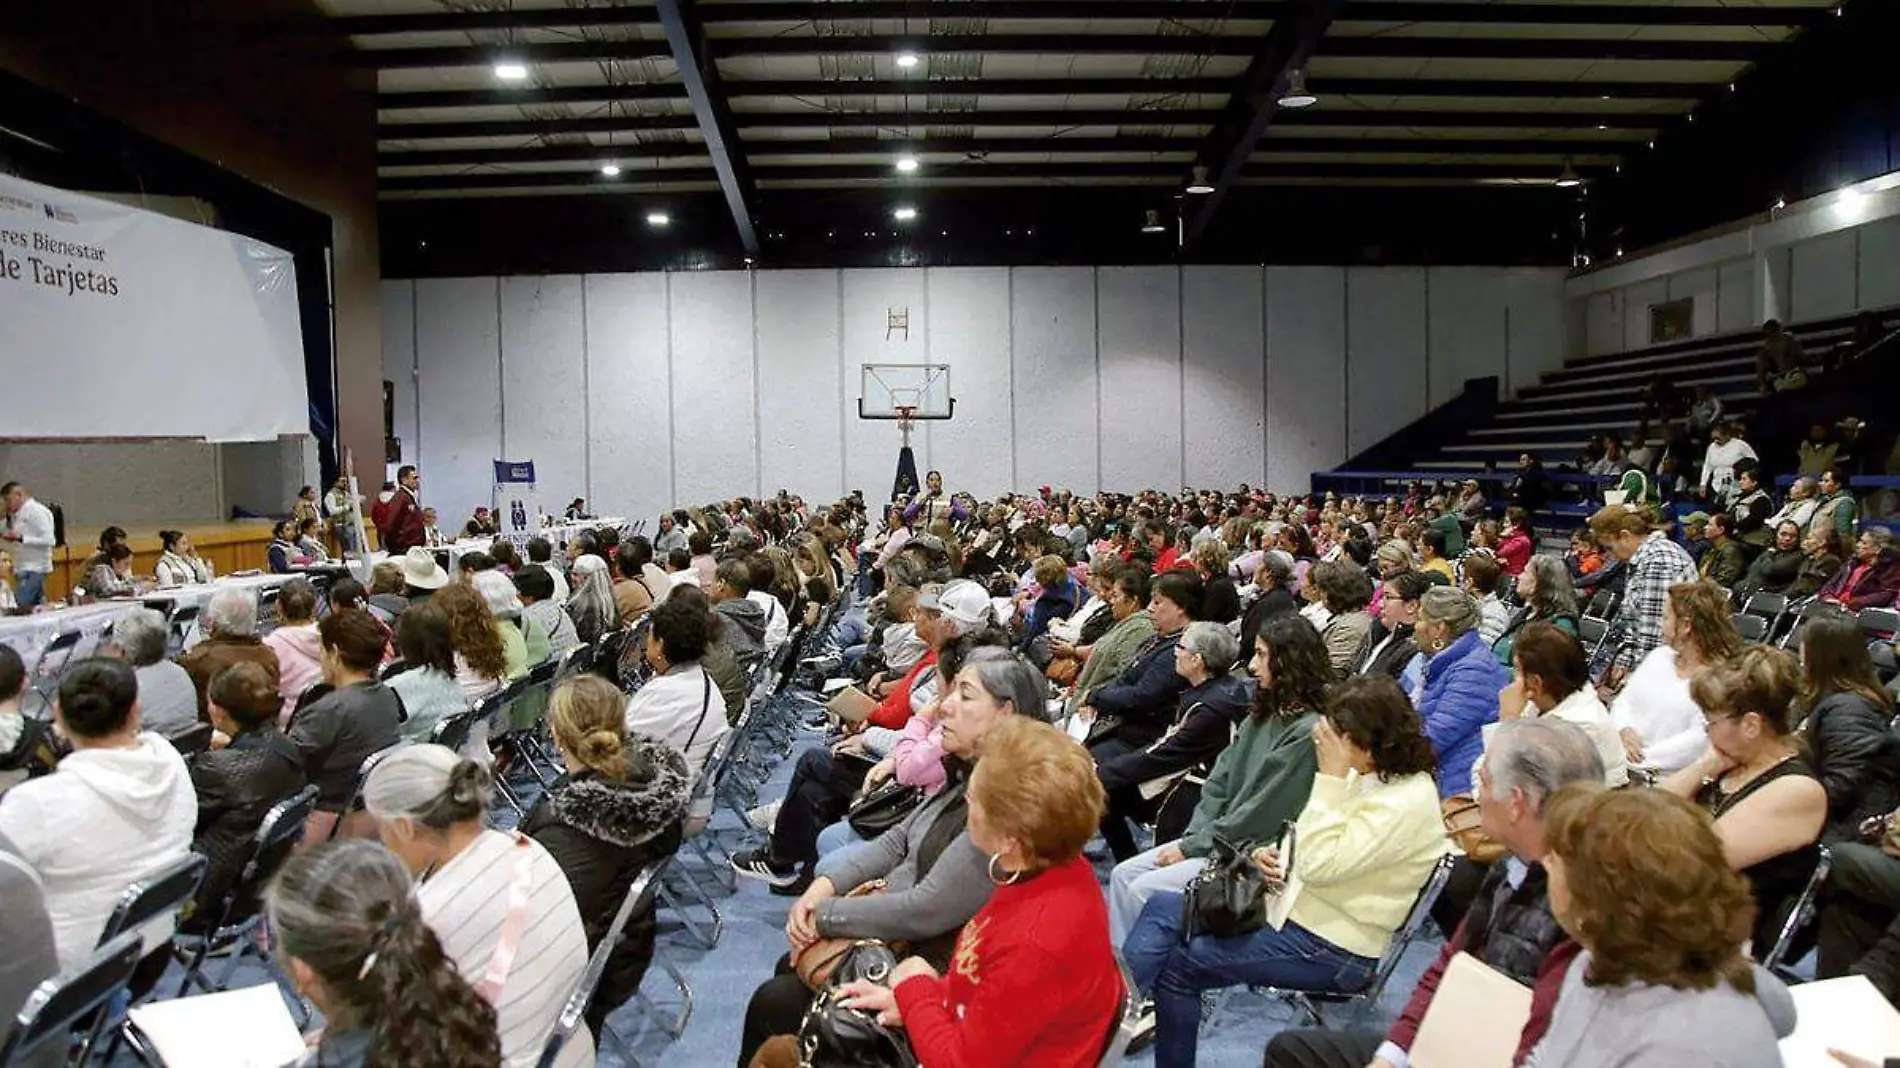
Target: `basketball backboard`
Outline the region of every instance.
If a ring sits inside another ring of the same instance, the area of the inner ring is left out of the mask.
[[[950,390],[950,365],[944,364],[865,363],[861,365],[861,386],[859,402],[860,419],[897,421],[948,420],[953,416],[955,402]]]

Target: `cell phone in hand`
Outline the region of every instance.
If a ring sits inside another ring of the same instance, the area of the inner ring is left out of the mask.
[[[1283,891],[1292,874],[1297,840],[1297,830],[1295,824],[1290,820],[1283,823],[1282,831],[1276,847],[1281,875],[1279,885],[1269,888],[1271,893],[1277,894]]]
[[[1861,840],[1870,843],[1879,843],[1887,833],[1890,817],[1886,815],[1874,815],[1863,820],[1858,828],[1858,833]]]

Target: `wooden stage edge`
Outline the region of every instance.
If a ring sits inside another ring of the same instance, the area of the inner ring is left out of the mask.
[[[223,522],[169,521],[132,525],[120,524],[127,532],[129,545],[134,551],[134,573],[143,576],[151,576],[163,548],[158,534],[162,530],[182,531],[220,576],[247,569],[265,569],[274,520],[266,518]],[[46,585],[48,599],[62,599],[84,578],[78,573],[85,560],[95,551],[103,525],[68,526],[66,533],[67,546],[53,551],[53,568]]]

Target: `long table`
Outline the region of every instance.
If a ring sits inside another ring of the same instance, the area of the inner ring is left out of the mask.
[[[261,596],[264,591],[281,586],[296,574],[255,574],[218,578],[209,583],[150,590],[137,596],[47,610],[19,616],[0,617],[0,642],[15,648],[30,671],[36,668],[46,647],[63,632],[76,631],[81,635],[73,656],[87,656],[97,645],[99,637],[116,619],[139,607],[155,607],[162,611],[182,606],[203,608],[218,591],[235,588],[252,590]]]

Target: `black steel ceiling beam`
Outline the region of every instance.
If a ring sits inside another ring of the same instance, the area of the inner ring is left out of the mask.
[[[1227,193],[1240,178],[1251,154],[1273,120],[1280,88],[1292,71],[1303,69],[1343,6],[1344,0],[1283,0],[1285,13],[1258,42],[1258,49],[1224,108],[1221,119],[1206,136],[1196,158],[1212,182],[1212,190],[1189,204],[1180,242],[1184,248],[1199,238],[1214,217]]]
[[[598,187],[605,191],[637,192],[657,186],[700,185],[717,185],[719,175],[711,168],[664,169],[629,171],[611,179],[592,171],[515,173],[489,172],[444,175],[388,176],[379,179],[381,191],[411,191],[541,189],[556,187]]]
[[[635,61],[673,58],[667,41],[631,39],[560,42],[426,46],[359,50],[354,55],[357,65],[382,70],[487,67],[503,59],[530,64],[581,62]]]
[[[398,110],[498,106],[535,106],[565,104],[604,104],[621,101],[648,100],[683,100],[687,98],[682,85],[674,82],[641,84],[566,86],[535,88],[490,88],[459,90],[428,90],[379,93],[375,100],[380,110]]]
[[[797,22],[845,19],[929,19],[933,18],[1178,20],[1185,22],[1272,19],[1279,8],[1276,0],[1124,0],[1106,4],[1091,0],[865,0],[848,4],[832,2],[743,2],[709,6],[703,15],[706,23]],[[1622,4],[1480,3],[1461,0],[1430,2],[1403,0],[1369,0],[1353,5],[1352,21],[1384,21],[1556,25],[1618,25],[1683,27],[1812,26],[1833,13],[1827,8],[1787,5],[1746,7]],[[410,33],[654,26],[658,21],[648,9],[633,7],[557,7],[531,10],[420,13],[342,17],[333,22],[352,37]]]
[[[709,41],[700,22],[694,0],[657,0],[656,6],[680,80],[691,103],[700,133],[742,244],[749,258],[759,256],[760,246],[751,206],[756,200],[754,182],[738,138],[729,103],[724,94],[718,68],[708,49]]]
[[[934,180],[959,186],[986,179],[1013,182],[1125,182],[1150,185],[1170,183],[1179,176],[1179,166],[1171,163],[1058,164],[1014,164],[973,162],[932,168],[927,180],[895,175],[888,166],[774,167],[761,179],[769,186],[780,187],[793,183],[828,185],[875,185],[927,190]],[[633,170],[611,179],[590,171],[508,173],[493,172],[385,177],[381,184],[384,191],[521,190],[573,187],[634,192],[657,185],[704,184],[715,180],[715,172],[704,169]],[[1540,163],[1502,164],[1474,163],[1270,163],[1255,163],[1244,169],[1243,181],[1249,183],[1279,179],[1322,180],[1355,180],[1370,179],[1471,181],[1509,179],[1532,181],[1556,179],[1553,169]],[[1574,170],[1587,179],[1609,175],[1609,166],[1577,165]]]
[[[941,34],[937,35],[795,35],[704,38],[703,50],[714,60],[746,56],[891,54],[897,53],[1175,55],[1254,56],[1261,37],[1139,34]],[[1352,36],[1330,39],[1326,55],[1345,58],[1413,58],[1575,59],[1655,61],[1752,61],[1770,45],[1762,41],[1552,37],[1547,38],[1471,37]],[[356,54],[362,64],[380,69],[445,68],[489,65],[503,57],[529,63],[586,62],[667,58],[666,43],[640,40],[592,40],[507,46],[465,45],[367,50]]]
[[[764,157],[821,159],[836,156],[911,153],[930,155],[1050,154],[1054,156],[1119,153],[1188,154],[1200,147],[1199,137],[1119,137],[888,139],[872,137],[819,140],[747,141],[746,147],[755,171],[774,165],[758,161]],[[1618,155],[1620,144],[1612,141],[1532,139],[1293,137],[1276,136],[1263,139],[1256,147],[1256,152],[1326,154],[1403,153],[1441,155]],[[446,149],[386,150],[378,153],[378,164],[386,166],[470,166],[511,163],[594,164],[635,159],[697,158],[706,153],[696,141],[664,144],[590,145],[538,145]]]
[[[377,135],[380,140],[424,140],[471,137],[531,137],[559,134],[575,134],[634,135],[640,133],[669,130],[697,130],[697,121],[690,113],[634,116],[602,116],[579,118],[488,120],[465,122],[386,123],[378,125]]]
[[[953,79],[864,79],[736,80],[726,83],[730,98],[800,96],[1052,95],[1059,96],[1104,95],[1174,96],[1178,95],[1227,95],[1234,86],[1234,78],[1087,77],[1083,78]],[[1522,79],[1438,79],[1427,76],[1417,78],[1309,77],[1309,88],[1322,95],[1379,95],[1429,97],[1527,98],[1684,99],[1701,100],[1721,83],[1682,81],[1541,81]],[[389,107],[392,93],[379,98],[380,106]]]
[[[711,39],[715,55],[720,58],[761,55],[810,55],[915,53],[1180,55],[1255,56],[1261,37],[1129,34],[948,34],[920,35],[721,37]],[[1715,60],[1748,61],[1758,57],[1767,45],[1760,41],[1570,38],[1356,36],[1328,39],[1328,57],[1357,58],[1397,57],[1534,59],[1577,58],[1604,60]]]
[[[991,95],[1038,96],[1134,95],[1148,97],[1229,94],[1235,82],[1233,78],[1110,78],[954,79],[876,79],[734,80],[723,83],[728,99],[767,97]],[[1438,79],[1432,78],[1314,77],[1308,87],[1320,95],[1491,98],[1702,99],[1720,87],[1720,83],[1689,81],[1542,81],[1518,79]],[[672,83],[386,92],[378,94],[377,106],[384,110],[520,105],[597,104],[636,100],[684,99],[682,86]]]
[[[922,112],[735,112],[734,119],[737,129],[831,129],[924,130],[940,126],[968,126],[982,128],[1065,128],[1107,126],[1210,126],[1220,117],[1217,110],[1078,109],[1074,110]],[[1647,140],[1659,127],[1680,117],[1673,113],[1467,112],[1314,109],[1282,112],[1276,119],[1276,127],[1310,128],[1319,127],[1482,129],[1597,129],[1615,135],[1602,140]],[[447,138],[484,137],[532,138],[549,135],[584,134],[632,137],[644,132],[698,129],[692,115],[665,115],[381,124],[376,131],[380,140],[426,141]]]

